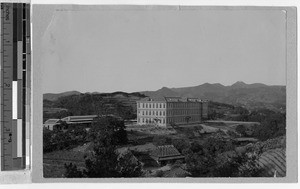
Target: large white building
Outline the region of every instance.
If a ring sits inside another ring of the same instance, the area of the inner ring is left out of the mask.
[[[208,102],[200,99],[194,98],[169,97],[165,97],[162,99],[153,99],[148,97],[141,100],[137,101],[137,123],[140,125],[152,124],[160,126],[167,126],[173,124],[199,123],[204,119],[202,118],[207,118]]]

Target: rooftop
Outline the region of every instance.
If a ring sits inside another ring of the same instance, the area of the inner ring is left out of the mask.
[[[177,97],[153,97],[155,98],[151,97],[148,97],[144,98],[138,101],[144,102],[147,101],[167,102],[205,102],[205,100],[202,100],[198,98],[193,98]]]
[[[151,155],[159,158],[165,157],[176,156],[181,156],[180,152],[172,145],[165,145],[163,146],[159,146],[154,150],[152,151]]]
[[[59,122],[61,120],[59,119],[49,119],[45,121],[45,124],[55,124]]]
[[[63,118],[62,117],[62,121],[70,122],[75,121],[92,121],[95,117],[96,119],[97,115],[84,115],[82,116],[70,116]]]

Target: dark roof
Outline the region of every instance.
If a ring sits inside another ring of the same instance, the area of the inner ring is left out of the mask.
[[[139,100],[136,101],[139,102],[149,102],[147,101],[152,102],[150,101],[159,102],[165,102],[166,101],[164,97],[146,97],[144,98],[143,98]]]
[[[152,151],[151,156],[153,156],[159,158],[165,158],[175,156],[181,156],[180,152],[172,145],[167,145],[163,146],[159,146],[154,150]]]
[[[202,102],[202,100],[198,98],[190,98],[176,97],[165,97],[165,100],[168,102]]]
[[[168,102],[207,102],[205,101],[204,101],[198,98],[192,98],[176,97],[148,97],[144,98],[140,100],[137,100],[142,102],[147,101],[151,101]]]

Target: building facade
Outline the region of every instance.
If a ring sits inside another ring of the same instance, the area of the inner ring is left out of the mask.
[[[207,118],[208,102],[195,98],[168,97],[164,97],[164,99],[153,99],[148,97],[141,100],[137,101],[137,123],[140,125],[144,125],[151,124],[161,126],[166,126],[174,124],[180,124],[197,123],[201,122],[205,118]]]

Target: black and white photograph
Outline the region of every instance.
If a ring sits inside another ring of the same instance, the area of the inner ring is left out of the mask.
[[[263,177],[285,178],[287,173],[286,160],[286,129],[287,43],[287,12],[278,8],[232,7],[170,6],[143,6],[33,5],[33,35],[34,63],[40,65],[41,89],[43,96],[42,124],[33,126],[42,128],[43,162],[43,178],[223,178],[242,178]]]

